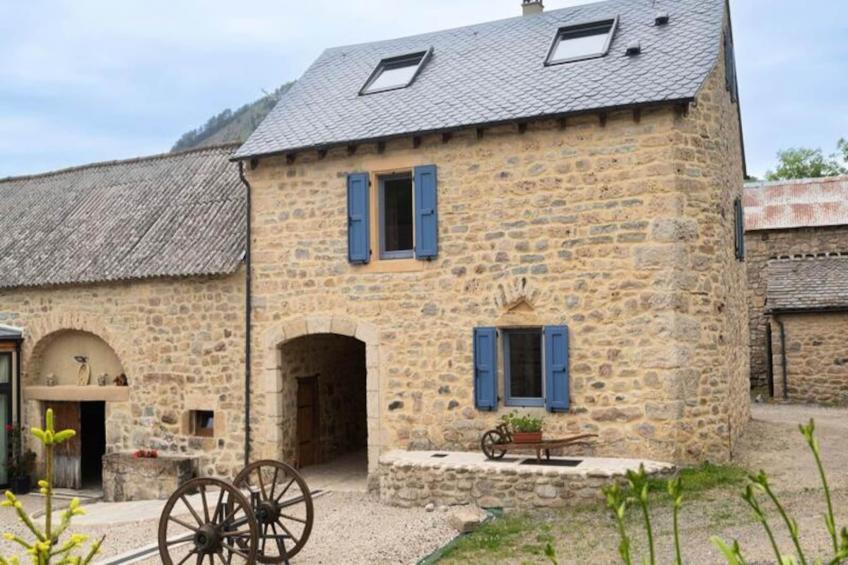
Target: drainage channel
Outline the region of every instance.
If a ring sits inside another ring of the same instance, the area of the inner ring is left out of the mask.
[[[158,555],[159,549],[158,543],[129,551],[122,554],[101,560],[96,562],[95,565],[126,565],[139,562],[143,560]],[[313,499],[314,499],[329,493],[331,491],[318,489],[310,492]],[[183,538],[172,538],[167,541],[170,543],[176,543],[180,542],[187,543],[193,538],[185,537]]]

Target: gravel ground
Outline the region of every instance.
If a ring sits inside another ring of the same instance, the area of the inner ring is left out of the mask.
[[[734,463],[753,471],[766,470],[781,502],[798,522],[803,548],[808,557],[829,555],[831,541],[824,526],[823,513],[826,507],[815,463],[796,426],[814,417],[823,460],[832,490],[837,523],[841,526],[848,525],[848,422],[848,410],[842,409],[792,405],[754,405],[753,417],[736,451]],[[601,509],[594,508],[575,512],[538,514],[528,517],[530,527],[495,551],[486,549],[462,553],[446,563],[548,563],[539,550],[549,541],[556,547],[560,565],[621,563],[617,553],[619,539],[610,517]],[[709,565],[726,562],[708,539],[716,534],[727,541],[738,540],[749,565],[775,563],[773,553],[761,525],[753,519],[751,510],[740,497],[741,487],[730,489],[716,489],[694,500],[685,500],[681,515],[684,560],[687,565]],[[672,516],[669,507],[656,504],[652,510],[659,563],[673,563]],[[628,528],[634,544],[634,563],[647,553],[640,516],[634,511],[628,517]],[[791,541],[773,506],[763,502],[783,553],[791,553]]]
[[[456,533],[447,525],[447,514],[439,511],[427,512],[423,509],[402,509],[381,505],[376,498],[360,493],[329,493],[315,499],[316,522],[309,541],[303,550],[293,561],[300,564],[408,564],[413,563],[450,541]],[[146,546],[156,541],[157,520],[150,520],[142,522],[125,523],[117,527],[73,527],[73,531],[96,537],[107,535],[100,557],[114,556],[135,548]],[[23,534],[25,530],[15,522],[9,510],[4,509],[0,516],[0,525],[3,529]],[[31,509],[40,508],[43,502],[35,497],[24,497],[25,505]],[[155,557],[142,562],[146,565],[160,564],[159,558]],[[0,552],[13,549],[3,540],[0,544]]]

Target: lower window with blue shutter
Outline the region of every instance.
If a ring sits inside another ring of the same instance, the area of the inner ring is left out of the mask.
[[[348,239],[349,263],[365,264],[369,262],[371,253],[370,246],[369,182],[369,175],[365,173],[353,173],[348,175],[347,182]]]
[[[546,326],[544,330],[545,368],[545,384],[546,388],[545,401],[546,409],[550,412],[567,412],[570,406],[569,379],[569,335],[567,326]]]
[[[493,411],[497,409],[498,402],[497,393],[497,330],[492,327],[474,328],[473,344],[474,385],[475,407],[480,410]]]
[[[415,255],[417,259],[434,259],[438,254],[437,170],[435,165],[417,166],[414,171],[415,193]]]

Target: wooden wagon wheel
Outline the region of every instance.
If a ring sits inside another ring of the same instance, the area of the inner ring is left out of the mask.
[[[304,547],[311,533],[314,517],[313,503],[310,491],[305,481],[293,467],[281,462],[270,460],[261,460],[253,463],[244,468],[234,480],[234,486],[243,491],[248,490],[257,520],[259,531],[258,562],[263,563],[281,563],[293,557]]]
[[[506,453],[506,450],[496,447],[500,444],[504,443],[504,438],[500,432],[496,430],[491,430],[484,433],[481,440],[481,449],[488,459],[497,460],[503,458]]]
[[[219,563],[227,564],[238,563],[256,564],[258,549],[259,527],[248,499],[231,484],[214,478],[197,478],[187,482],[171,495],[166,504],[159,521],[158,540],[160,558],[164,565],[199,565]]]

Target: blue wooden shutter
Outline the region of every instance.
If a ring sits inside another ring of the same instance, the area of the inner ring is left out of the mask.
[[[569,343],[568,328],[564,326],[549,326],[544,328],[545,366],[545,381],[546,387],[545,402],[548,412],[565,412],[569,410]]]
[[[415,253],[417,259],[431,259],[436,257],[438,253],[438,224],[437,201],[437,170],[435,164],[415,167]]]
[[[497,335],[495,327],[474,328],[473,356],[474,360],[474,385],[475,405],[477,409],[482,410],[492,411],[497,409]]]
[[[348,235],[349,262],[354,263],[368,263],[370,259],[369,201],[369,175],[365,173],[348,174],[347,185]]]
[[[736,260],[743,261],[745,257],[744,226],[744,208],[741,199],[737,198],[734,202],[735,228],[735,248]]]

